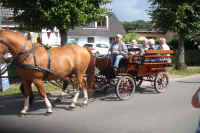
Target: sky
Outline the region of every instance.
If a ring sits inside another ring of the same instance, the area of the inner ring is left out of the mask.
[[[148,15],[146,10],[148,10],[150,5],[148,1],[149,0],[112,0],[112,2],[110,6],[112,9],[112,10],[120,21],[129,21],[142,20],[149,21],[150,19],[150,17]]]

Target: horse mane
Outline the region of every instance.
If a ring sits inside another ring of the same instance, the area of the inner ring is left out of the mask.
[[[4,36],[4,34],[14,34],[21,37],[25,37],[19,32],[8,29],[0,29],[0,36]]]

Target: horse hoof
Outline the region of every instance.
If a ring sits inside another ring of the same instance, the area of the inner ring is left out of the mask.
[[[66,109],[71,111],[75,109],[75,108],[76,107],[71,105],[66,108]]]
[[[53,112],[46,112],[46,114],[44,115],[48,116],[52,115]]]
[[[20,112],[19,117],[24,117],[26,114],[27,113]]]
[[[88,103],[82,103],[81,106],[83,108],[87,107],[88,105]]]

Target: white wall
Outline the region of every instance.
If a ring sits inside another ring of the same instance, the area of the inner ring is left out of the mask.
[[[70,42],[70,40],[77,40],[77,44],[81,46],[82,46],[87,43],[89,42],[87,42],[88,40],[88,36],[72,36],[68,36],[68,42]],[[109,37],[103,36],[89,36],[90,37],[94,37],[94,43],[102,43],[110,45],[109,44]]]
[[[49,30],[43,29],[41,33],[42,43],[49,46],[54,46],[62,44],[61,43],[61,41],[59,32],[58,28],[57,30],[55,27],[53,31]],[[48,34],[46,33],[50,32],[50,36],[48,38]]]

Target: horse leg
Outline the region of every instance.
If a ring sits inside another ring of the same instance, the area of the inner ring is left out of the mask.
[[[52,106],[48,98],[47,97],[46,93],[44,89],[44,86],[42,80],[37,80],[39,79],[33,81],[37,88],[39,92],[39,93],[44,100],[47,108],[47,113],[52,113],[53,111],[52,110]]]
[[[76,106],[77,100],[79,96],[80,92],[79,87],[78,90],[74,96],[72,100],[72,102],[69,107],[71,108],[75,108]]]
[[[83,105],[87,105],[88,103],[88,95],[85,82],[83,80],[83,74],[78,74],[77,77],[78,77],[78,81],[80,88],[83,92],[84,97],[83,101]]]
[[[67,88],[68,84],[68,81],[64,81],[62,89],[60,96],[56,99],[56,102],[60,102],[64,101],[64,96],[68,94],[65,92]]]
[[[32,105],[34,101],[34,97],[33,92],[31,87],[30,92],[30,96],[29,101],[30,105]],[[23,95],[24,96],[25,96],[24,87],[24,85],[22,83],[20,86],[20,90]]]
[[[29,99],[30,95],[31,83],[33,82],[29,81],[22,80],[23,84],[24,92],[25,101],[24,99],[24,107],[21,111],[21,114],[26,114],[29,108]]]

